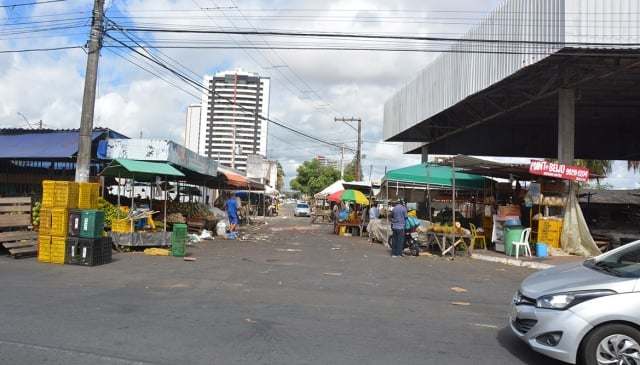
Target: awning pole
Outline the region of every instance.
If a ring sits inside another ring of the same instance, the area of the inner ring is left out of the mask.
[[[456,193],[456,189],[455,168],[455,155],[452,161],[452,170],[451,168],[452,174],[452,224],[452,245],[455,245],[456,224],[456,218],[455,214],[456,210],[456,201],[455,197]],[[452,260],[455,256],[455,251],[456,247],[454,246],[452,249]]]

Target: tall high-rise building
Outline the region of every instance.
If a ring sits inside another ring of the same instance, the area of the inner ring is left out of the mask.
[[[233,71],[219,72],[212,76],[205,76],[205,87],[210,91],[203,97],[198,153],[205,156],[218,160],[220,164],[239,170],[246,171],[248,155],[260,155],[266,158],[267,144],[267,136],[269,109],[270,79],[238,68]]]
[[[200,131],[202,108],[201,104],[194,103],[188,106],[187,110],[185,127],[184,146],[189,149],[195,152],[199,153],[200,135]]]

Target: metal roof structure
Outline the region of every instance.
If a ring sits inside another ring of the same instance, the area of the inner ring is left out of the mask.
[[[580,203],[601,204],[614,204],[632,206],[630,205],[640,206],[640,189],[626,190],[609,190],[587,189],[580,189],[579,201]]]
[[[0,159],[39,160],[61,160],[74,159],[78,152],[79,130],[24,129],[0,129]],[[95,128],[92,132],[91,140],[94,145],[92,149],[92,156],[96,157],[97,142],[101,140],[127,138],[120,134],[109,129]]]
[[[422,147],[426,145],[429,154],[501,156],[552,158],[558,156],[559,89],[575,88],[575,134],[574,157],[585,159],[640,160],[640,151],[635,142],[640,128],[640,0],[548,0],[526,1],[509,0],[505,2],[455,44],[450,51],[441,55],[408,84],[384,104],[384,140],[389,141],[404,141],[404,153],[422,153]]]

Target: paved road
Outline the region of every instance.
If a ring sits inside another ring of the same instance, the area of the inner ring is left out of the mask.
[[[365,238],[334,236],[329,225],[310,225],[309,219],[279,215],[250,227],[243,227],[239,240],[216,239],[189,246],[186,252],[197,261],[187,262],[175,257],[147,256],[141,253],[115,253],[112,264],[90,267],[38,263],[34,258],[18,259],[0,257],[0,303],[3,313],[0,328],[0,364],[403,364],[559,364],[534,353],[510,335],[505,323],[508,303],[520,280],[533,270],[465,258],[452,261],[437,257],[415,257],[391,258],[387,248],[379,244],[369,244]]]

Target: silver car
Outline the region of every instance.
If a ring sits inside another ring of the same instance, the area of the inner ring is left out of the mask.
[[[298,217],[299,216],[310,216],[311,212],[310,207],[307,203],[297,203],[296,206],[294,213],[294,216]]]
[[[640,241],[635,241],[596,257],[580,262],[563,265],[532,274],[522,282],[511,303],[509,314],[509,324],[514,334],[527,343],[534,350],[550,357],[573,364],[640,364]]]

